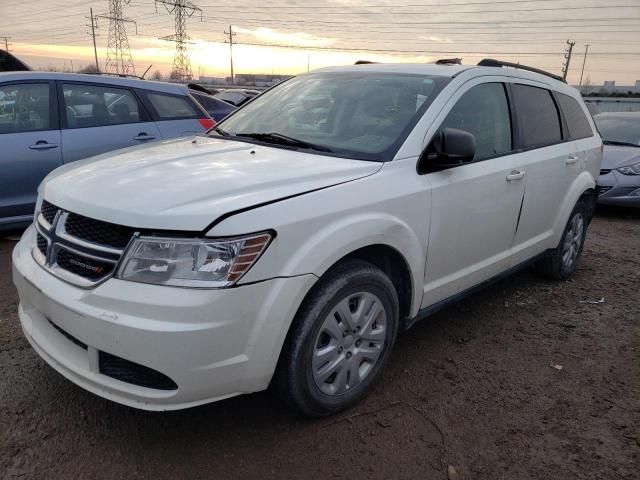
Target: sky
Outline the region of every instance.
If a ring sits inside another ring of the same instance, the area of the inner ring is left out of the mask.
[[[235,73],[295,74],[327,66],[349,64],[357,60],[392,62],[429,62],[441,58],[462,57],[463,63],[474,64],[487,57],[523,63],[560,74],[568,40],[575,41],[568,76],[569,83],[579,84],[586,46],[590,44],[582,83],[602,84],[603,80],[615,80],[617,85],[633,85],[640,77],[640,0],[469,0],[396,0],[392,1],[356,0],[297,1],[293,0],[238,0],[234,1],[192,0],[200,9],[187,19],[187,32],[192,42],[188,46],[194,76],[229,76],[230,51],[225,33],[231,24],[234,33],[233,59]],[[0,0],[0,46],[8,36],[9,50],[35,68],[78,69],[94,61],[90,24],[90,7],[97,16],[108,13],[110,0]],[[152,0],[122,0],[124,16],[136,21],[125,25],[137,74],[141,74],[149,65],[165,74],[170,72],[176,44],[158,38],[174,34],[174,18],[163,5]],[[97,49],[100,65],[104,69],[109,31],[109,19],[97,18]]]

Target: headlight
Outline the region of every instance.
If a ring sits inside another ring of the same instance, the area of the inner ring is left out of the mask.
[[[223,288],[234,284],[248,271],[266,249],[273,237],[271,233],[262,233],[243,237],[228,239],[191,239],[148,237],[140,237],[134,240],[128,249],[116,276],[123,280],[145,283],[185,287],[210,288]]]
[[[625,166],[617,168],[618,169],[616,170],[625,175],[640,175],[640,163],[639,163],[629,166]]]

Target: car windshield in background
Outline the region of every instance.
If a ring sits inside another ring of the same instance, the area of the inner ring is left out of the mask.
[[[289,147],[365,160],[390,161],[421,116],[444,86],[449,82],[450,77],[392,73],[350,72],[346,73],[316,73],[293,78],[266,92],[221,123],[219,128],[227,134],[264,143],[285,145]]]
[[[627,114],[613,115],[601,114],[593,116],[604,143],[627,145],[636,146],[640,146],[640,112],[636,115],[625,115]]]

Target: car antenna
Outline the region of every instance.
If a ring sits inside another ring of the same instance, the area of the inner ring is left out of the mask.
[[[140,78],[143,79],[145,78],[145,76],[152,67],[153,65],[152,63],[144,72]]]

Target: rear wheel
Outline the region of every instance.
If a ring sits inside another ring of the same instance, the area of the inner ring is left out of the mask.
[[[569,278],[575,270],[578,260],[583,248],[589,221],[589,208],[584,200],[580,200],[574,209],[565,228],[563,235],[558,246],[549,257],[544,258],[537,262],[535,266],[538,272],[547,277],[559,280],[565,280]]]
[[[275,380],[280,396],[289,404],[305,415],[320,416],[332,414],[349,407],[365,396],[386,362],[395,342],[398,328],[399,310],[397,295],[394,286],[387,276],[375,266],[361,260],[349,260],[333,268],[324,276],[305,301],[297,315],[281,356]]]

